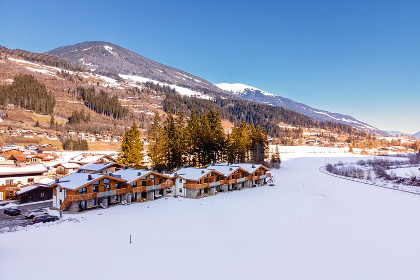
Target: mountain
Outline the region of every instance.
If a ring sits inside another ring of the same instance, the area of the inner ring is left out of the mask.
[[[269,104],[270,105],[283,107],[321,121],[331,121],[346,124],[370,133],[376,133],[382,135],[387,135],[387,133],[383,131],[358,120],[350,116],[338,113],[334,113],[320,109],[316,109],[304,104],[270,93],[264,91],[260,89],[250,86],[238,83],[220,83],[215,85],[222,89],[245,99],[261,103]]]
[[[337,113],[332,113],[324,110],[316,109],[289,99],[272,94],[256,88],[241,84],[231,84],[223,83],[215,85],[201,78],[181,70],[158,63],[133,52],[111,43],[100,41],[95,41],[91,42],[85,42],[73,45],[60,47],[46,53],[66,60],[77,66],[87,68],[94,73],[107,76],[118,80],[122,80],[131,85],[152,82],[160,84],[162,86],[168,86],[174,89],[182,95],[191,96],[206,99],[214,99],[215,96],[226,96],[230,94],[237,97],[260,103],[263,103],[275,106],[280,106],[320,121],[331,121],[349,125],[367,132],[386,135],[386,133],[363,122],[357,120],[353,117]]]
[[[420,139],[420,131],[412,135],[413,138]]]
[[[167,66],[144,57],[133,52],[111,43],[99,41],[94,41],[90,42],[85,42],[73,45],[60,47],[46,53],[67,60],[74,64],[91,70],[92,72],[101,74],[113,74],[112,78],[119,77],[125,80],[130,80],[133,82],[157,81],[186,88],[195,91],[206,93],[217,93],[222,94],[223,92],[220,88],[209,82],[201,78],[175,68]]]

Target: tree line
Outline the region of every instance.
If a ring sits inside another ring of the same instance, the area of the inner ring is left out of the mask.
[[[196,167],[218,162],[246,162],[263,163],[267,154],[268,144],[266,131],[259,126],[254,127],[253,125],[243,122],[235,124],[231,131],[225,134],[222,126],[220,114],[214,110],[210,110],[201,114],[197,114],[193,111],[186,121],[181,113],[174,117],[170,112],[164,122],[158,112],[155,116],[153,124],[148,132],[148,144],[149,142],[148,154],[152,162],[155,169],[162,170],[171,170],[187,165]]]
[[[14,77],[13,84],[9,85],[0,86],[0,103],[5,105],[9,103],[19,106],[26,109],[32,110],[38,113],[43,114],[52,114],[56,103],[55,98],[53,94],[47,91],[45,84],[39,82],[34,76],[26,74],[19,74]]]
[[[188,116],[192,110],[200,114],[205,112],[209,109],[218,111],[221,117],[235,123],[244,121],[262,127],[266,130],[268,135],[275,137],[283,137],[284,131],[277,125],[280,123],[286,123],[293,126],[311,128],[322,128],[327,129],[333,132],[345,133],[357,136],[366,136],[366,133],[347,125],[339,123],[327,121],[322,122],[282,107],[258,103],[233,97],[215,97],[214,100],[208,100],[196,98],[189,98],[176,94],[166,93],[163,103],[163,109],[168,113],[176,114],[181,113]]]

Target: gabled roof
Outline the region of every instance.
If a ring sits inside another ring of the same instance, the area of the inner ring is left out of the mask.
[[[70,162],[74,162],[84,164],[92,163],[93,162],[97,162],[101,160],[106,159],[113,162],[116,162],[116,160],[109,156],[104,154],[81,154],[71,159]]]
[[[113,162],[109,162],[107,163],[92,163],[86,164],[80,167],[79,166],[79,171],[89,171],[100,172],[110,167],[116,165],[120,165],[117,163]]]
[[[80,164],[76,163],[69,163],[65,162],[67,163],[59,163],[54,165],[54,167],[58,167],[60,165],[64,167],[66,169],[75,169],[80,167]]]
[[[215,170],[221,173],[226,177],[230,176],[230,175],[238,170],[241,170],[247,173],[249,173],[247,170],[239,166],[233,166],[225,164],[213,164],[209,166],[206,169]]]
[[[35,184],[33,185],[32,185],[20,188],[16,193],[18,195],[25,193],[38,188],[49,188],[49,186],[47,185],[39,184]]]
[[[213,172],[220,173],[218,174],[222,175],[224,174],[220,172],[215,170],[204,168],[203,168],[184,167],[171,174],[171,177],[181,177],[187,180],[190,180],[197,181],[208,174],[208,173]]]
[[[268,170],[269,170],[268,168],[261,164],[243,163],[236,163],[231,165],[232,166],[236,166],[241,167],[241,168],[246,170],[247,172],[251,174],[255,172],[257,169],[262,168]]]
[[[140,169],[128,168],[126,169],[121,169],[113,173],[112,172],[112,176],[118,176],[122,179],[123,179],[128,183],[126,184],[130,184],[135,181],[150,174],[154,174],[163,176],[169,178],[169,176],[150,170]]]
[[[23,174],[21,175],[30,174],[37,174],[44,173],[48,171],[46,167],[42,164],[38,164],[22,166],[10,165],[8,165],[4,164],[0,165],[0,176],[7,176],[18,175]]]
[[[75,190],[93,182],[99,180],[103,178],[114,179],[118,181],[124,182],[124,180],[118,178],[112,177],[108,175],[92,173],[72,173],[72,174],[65,176],[51,184],[50,186],[54,187],[54,186],[58,185],[62,188],[66,189]]]

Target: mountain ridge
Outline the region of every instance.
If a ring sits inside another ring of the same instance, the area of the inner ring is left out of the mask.
[[[112,78],[122,79],[128,82],[143,83],[148,81],[155,82],[160,82],[164,85],[170,85],[179,92],[184,90],[188,92],[185,95],[209,99],[213,96],[224,96],[232,94],[240,98],[250,100],[259,103],[269,104],[275,106],[280,106],[315,119],[321,121],[331,121],[346,124],[370,133],[374,133],[386,135],[387,133],[347,115],[336,113],[332,113],[328,111],[314,108],[304,104],[256,88],[241,84],[232,84],[237,86],[241,85],[245,87],[240,91],[233,92],[231,87],[225,88],[229,83],[214,84],[204,79],[173,67],[168,66],[144,57],[136,53],[111,43],[103,41],[89,41],[72,45],[59,47],[46,53],[66,60],[78,66],[88,68],[93,72],[105,75],[111,75]],[[221,85],[225,85],[224,89]]]
[[[302,103],[300,103],[288,98],[282,97],[278,95],[264,91],[255,87],[239,83],[220,83],[215,85],[223,89],[243,98],[249,100],[261,103],[263,103],[275,106],[280,106],[305,115],[318,120],[325,121],[333,121],[343,123],[371,133],[376,133],[382,135],[386,135],[386,132],[358,120],[351,116],[339,113],[335,113],[320,109],[317,109]]]

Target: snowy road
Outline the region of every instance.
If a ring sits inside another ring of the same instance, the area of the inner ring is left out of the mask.
[[[169,198],[147,203],[116,207],[72,216],[83,221],[76,223],[71,222],[37,227],[27,227],[23,231],[0,234],[0,279],[72,279],[76,278],[121,279],[346,279],[419,279],[420,237],[420,197],[412,195],[340,179],[319,172],[319,167],[330,161],[355,161],[356,158],[342,158],[348,155],[308,154],[301,157],[290,154],[280,170],[272,172],[276,179],[276,186],[256,188],[222,194],[198,200]],[[133,243],[129,244],[129,234],[133,236]]]

